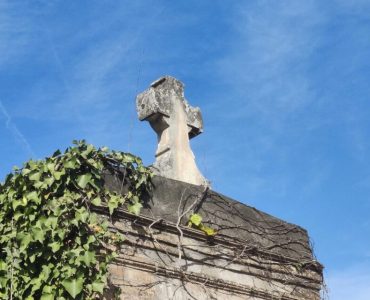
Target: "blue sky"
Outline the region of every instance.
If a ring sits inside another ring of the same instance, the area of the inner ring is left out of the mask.
[[[0,180],[15,166],[31,158],[42,158],[70,145],[73,139],[85,139],[98,146],[105,145],[113,149],[132,152],[142,157],[147,165],[152,163],[157,141],[149,125],[138,121],[134,103],[135,95],[148,87],[149,83],[163,75],[174,75],[186,84],[185,94],[190,103],[201,107],[206,131],[191,142],[198,164],[206,177],[210,179],[215,190],[283,219],[300,225],[308,230],[314,244],[317,257],[326,266],[325,275],[332,299],[370,299],[370,70],[370,1],[215,1],[0,1]]]

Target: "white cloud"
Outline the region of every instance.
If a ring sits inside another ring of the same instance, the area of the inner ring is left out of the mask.
[[[0,102],[0,111],[3,116],[5,119],[5,124],[6,128],[10,131],[14,138],[20,143],[27,153],[29,155],[32,157],[35,157],[35,155],[30,144],[24,135],[18,128],[14,122],[13,122],[11,117],[1,101]]]

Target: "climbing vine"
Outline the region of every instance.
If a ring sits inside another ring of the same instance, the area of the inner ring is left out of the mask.
[[[42,160],[31,160],[7,176],[4,183],[0,183],[0,299],[100,299],[107,285],[108,265],[117,254],[118,246],[123,242],[123,236],[108,229],[108,221],[90,210],[95,206],[106,206],[111,216],[117,207],[124,205],[131,213],[139,214],[142,204],[142,196],[150,187],[151,172],[142,165],[140,158],[127,153],[111,151],[106,148],[97,148],[82,141],[75,141],[73,146],[62,153],[58,151],[51,156]],[[120,194],[109,191],[105,187],[102,174],[107,171],[115,172],[120,170],[125,192]]]

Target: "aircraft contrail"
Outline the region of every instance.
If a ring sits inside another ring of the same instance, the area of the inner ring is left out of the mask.
[[[35,157],[35,154],[30,144],[25,137],[20,131],[14,122],[12,122],[12,118],[11,117],[1,101],[0,102],[0,110],[1,112],[4,116],[6,120],[5,121],[6,128],[10,131],[15,138],[15,139],[19,141],[31,157]]]

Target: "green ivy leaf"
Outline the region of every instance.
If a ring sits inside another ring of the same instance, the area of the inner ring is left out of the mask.
[[[26,198],[30,201],[32,201],[38,204],[42,203],[41,202],[41,200],[38,195],[36,191],[33,191],[29,193],[26,196]]]
[[[74,169],[76,167],[77,163],[77,161],[75,157],[72,157],[72,158],[64,162],[64,164],[63,164],[66,169]]]
[[[95,262],[95,252],[89,251],[85,251],[83,256],[81,257],[81,261],[83,261],[88,267],[93,263]]]
[[[50,172],[51,173],[53,174],[55,169],[55,164],[53,163],[48,163],[46,166],[47,168]]]
[[[32,229],[32,233],[33,239],[39,241],[41,243],[43,243],[45,235],[43,230],[39,228],[36,227]]]
[[[32,287],[31,291],[33,292],[39,290],[40,286],[41,288],[42,283],[42,279],[39,277],[35,277],[37,278],[33,278],[30,282],[30,284]]]
[[[82,188],[83,189],[85,189],[86,185],[88,184],[91,179],[92,176],[91,173],[87,173],[83,175],[78,176],[77,182],[78,186]]]
[[[44,180],[47,186],[50,187],[54,182],[54,178],[52,177],[47,177],[49,178],[45,178],[45,180]]]
[[[101,204],[101,198],[99,197],[97,197],[93,199],[92,198],[91,203],[96,206],[100,206]]]
[[[112,215],[114,211],[114,209],[116,209],[117,208],[119,203],[117,197],[113,196],[108,202],[108,206],[110,215]]]
[[[75,216],[76,220],[80,221],[84,223],[86,223],[87,219],[88,219],[89,215],[88,211],[83,207],[82,207],[76,211],[76,215]]]
[[[47,293],[43,293],[40,298],[40,300],[54,300],[55,298],[53,294]]]
[[[61,172],[55,171],[57,172],[53,172],[53,175],[56,180],[60,180],[61,176],[62,176],[66,173],[63,171],[59,171]]]
[[[198,214],[192,214],[190,217],[189,221],[196,226],[199,226],[200,225],[202,221],[202,217]]]
[[[36,171],[37,172],[33,172],[28,178],[33,181],[38,181],[40,180],[41,174],[40,172]]]
[[[0,271],[6,271],[8,269],[7,266],[6,262],[2,260],[0,260]]]
[[[130,163],[135,162],[135,156],[131,154],[127,153],[123,154],[123,161]]]
[[[46,227],[54,229],[57,227],[58,219],[57,217],[53,216],[49,216],[45,221],[45,223],[44,223]]]
[[[31,171],[31,170],[27,168],[23,168],[21,173],[23,174],[21,175],[25,175],[24,176],[30,173]]]
[[[53,290],[55,289],[55,285],[53,288],[53,286],[45,285],[42,290],[42,293],[49,294],[53,294]]]
[[[84,279],[81,277],[77,277],[79,278],[76,278],[65,280],[62,281],[62,284],[66,291],[70,294],[73,299],[75,299],[77,295],[81,293],[83,286]]]
[[[135,203],[131,205],[128,205],[128,210],[131,214],[132,213],[136,215],[139,215],[142,207],[142,204],[139,202]]]
[[[200,228],[203,232],[205,232],[207,236],[215,236],[217,233],[218,232],[214,229],[210,227],[202,225]]]
[[[56,241],[54,242],[49,244],[50,249],[51,248],[53,253],[57,252],[61,247],[61,243]]]
[[[81,156],[85,158],[86,159],[89,154],[94,150],[94,146],[90,144],[88,145],[87,146],[86,150],[81,153]]]
[[[97,282],[93,282],[92,285],[92,290],[95,292],[99,292],[97,293],[103,294],[103,292],[105,284],[104,282],[96,281]]]
[[[22,251],[27,248],[29,244],[32,240],[32,238],[30,234],[26,233],[27,234],[22,233],[18,233],[17,236],[17,238],[20,242],[20,251]]]

